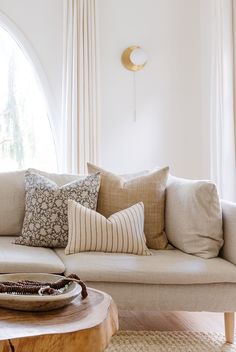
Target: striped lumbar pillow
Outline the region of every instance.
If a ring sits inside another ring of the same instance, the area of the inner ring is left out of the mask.
[[[69,232],[68,243],[64,253],[71,254],[86,251],[97,251],[119,253],[119,252],[143,255],[151,255],[151,254],[146,245],[146,239],[143,231],[144,227],[144,205],[140,202],[126,209],[112,215],[107,219],[102,215],[92,210],[87,208],[72,200],[68,200],[68,218]]]

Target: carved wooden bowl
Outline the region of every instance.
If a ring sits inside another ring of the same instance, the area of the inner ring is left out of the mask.
[[[5,308],[24,311],[47,311],[56,309],[61,308],[67,305],[73,301],[81,292],[81,286],[76,283],[77,282],[72,282],[64,291],[64,292],[58,295],[47,295],[42,296],[38,295],[24,295],[4,293],[0,293],[0,307]],[[18,273],[16,274],[4,274],[0,275],[0,281],[8,281],[31,280],[46,282],[53,282],[57,281],[62,278],[62,276],[50,274],[38,273]]]

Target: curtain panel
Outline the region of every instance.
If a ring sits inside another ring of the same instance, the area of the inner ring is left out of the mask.
[[[217,184],[221,197],[228,200],[236,201],[236,175],[235,152],[235,81],[235,74],[236,64],[235,60],[236,28],[236,17],[235,0],[211,0],[211,11],[209,19],[211,24],[211,56],[210,111],[210,167],[211,177]]]
[[[61,144],[62,148],[61,153],[60,168],[62,172],[77,173],[84,173],[87,171],[86,164],[87,161],[98,163],[99,153],[99,110],[98,57],[98,40],[97,11],[96,0],[64,0],[63,3],[63,67],[62,90],[62,119]]]

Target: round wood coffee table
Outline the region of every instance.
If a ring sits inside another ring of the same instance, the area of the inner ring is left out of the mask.
[[[112,336],[118,329],[118,313],[115,303],[109,295],[103,292],[88,288],[88,296],[84,301],[79,297],[69,305],[63,308],[47,312],[23,312],[5,309],[0,309],[0,352],[101,352],[105,350]]]

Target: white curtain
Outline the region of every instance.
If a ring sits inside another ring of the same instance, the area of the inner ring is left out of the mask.
[[[99,154],[99,119],[98,96],[98,47],[97,24],[97,15],[96,0],[63,0],[64,7],[63,50],[63,72],[62,95],[62,145],[60,165],[61,171],[72,173],[86,173],[86,161],[97,163]]]
[[[235,71],[234,42],[234,16],[233,6],[234,0],[211,0],[211,82],[210,93],[211,107],[210,111],[211,147],[211,153],[210,157],[211,167],[211,177],[216,183],[219,189],[221,197],[228,200],[236,201],[236,179],[235,156],[235,96],[234,75]]]

